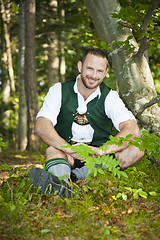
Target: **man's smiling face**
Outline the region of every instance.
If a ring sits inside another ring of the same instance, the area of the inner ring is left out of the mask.
[[[101,84],[103,80],[106,75],[107,71],[107,59],[99,56],[95,56],[95,55],[89,53],[86,57],[83,63],[81,62],[82,61],[78,62],[78,69],[81,74],[81,80],[84,86],[88,89],[95,89]]]

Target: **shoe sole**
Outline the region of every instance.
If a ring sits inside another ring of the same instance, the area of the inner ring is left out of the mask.
[[[29,177],[32,182],[36,188],[40,189],[40,191],[45,192],[43,193],[50,194],[59,195],[63,197],[67,197],[69,198],[74,195],[74,193],[70,186],[64,181],[63,180],[59,180],[58,177],[57,177],[46,171],[42,169],[38,168],[32,168],[29,172]]]

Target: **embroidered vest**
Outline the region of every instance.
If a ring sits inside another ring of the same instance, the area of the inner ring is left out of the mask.
[[[104,83],[101,83],[100,86],[101,95],[99,99],[98,96],[92,100],[87,104],[87,110],[86,115],[90,125],[91,125],[94,130],[94,134],[93,136],[92,143],[90,143],[94,146],[100,146],[108,140],[110,135],[115,135],[112,133],[112,129],[113,125],[111,119],[108,118],[105,113],[105,109],[104,104],[106,97],[108,94],[110,90]],[[62,100],[60,112],[58,116],[57,123],[55,126],[56,131],[58,132],[60,136],[66,140],[68,142],[71,140],[72,136],[71,127],[72,129],[72,124],[76,115],[76,110],[78,107],[78,100],[77,95],[74,91],[74,88],[75,80],[71,81],[70,81],[63,83],[62,84]]]

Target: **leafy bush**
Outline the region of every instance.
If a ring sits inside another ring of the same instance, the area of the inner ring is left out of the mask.
[[[3,150],[1,149],[6,147],[6,144],[4,142],[2,137],[0,137],[0,151]]]
[[[67,147],[76,152],[79,156],[84,158],[86,167],[89,169],[89,174],[95,177],[99,174],[103,175],[105,180],[107,172],[111,172],[114,177],[118,177],[118,179],[123,178],[127,179],[128,177],[127,171],[121,171],[119,166],[119,162],[112,156],[106,155],[95,157],[90,157],[95,153],[90,146],[81,144],[77,146],[72,146],[68,144]],[[149,159],[153,158],[158,161],[160,158],[160,137],[154,134],[150,134],[146,131],[142,131],[142,138],[136,137],[132,138],[132,134],[130,134],[124,138],[124,137],[118,138],[111,136],[109,141],[107,141],[104,145],[100,147],[103,151],[107,150],[108,145],[115,145],[121,146],[125,140],[127,141],[129,146],[134,146],[138,147],[141,151],[145,151],[146,154],[144,158]],[[125,184],[119,188],[119,192],[113,199],[117,199],[121,197],[123,200],[127,200],[129,194],[133,194],[133,198],[141,197],[146,198],[150,195],[155,196],[157,195],[155,191],[151,191],[147,193],[144,189],[142,189],[143,186],[130,187]],[[100,191],[100,187],[91,187],[94,189],[92,193],[96,193]],[[91,190],[90,187],[85,186],[85,191]],[[101,189],[100,195],[102,196],[105,189]],[[144,164],[149,165],[151,162],[147,160]],[[139,174],[144,173],[143,171],[139,171]],[[124,181],[127,183],[127,180]]]

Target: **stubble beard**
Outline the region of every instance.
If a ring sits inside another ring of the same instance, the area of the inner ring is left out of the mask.
[[[81,74],[81,78],[82,82],[87,89],[93,89],[97,88],[100,84],[99,79],[95,79],[91,78],[87,75],[85,78],[85,76]],[[95,83],[92,87],[92,85],[88,85],[87,82],[87,78],[88,78],[95,81],[96,85]]]

